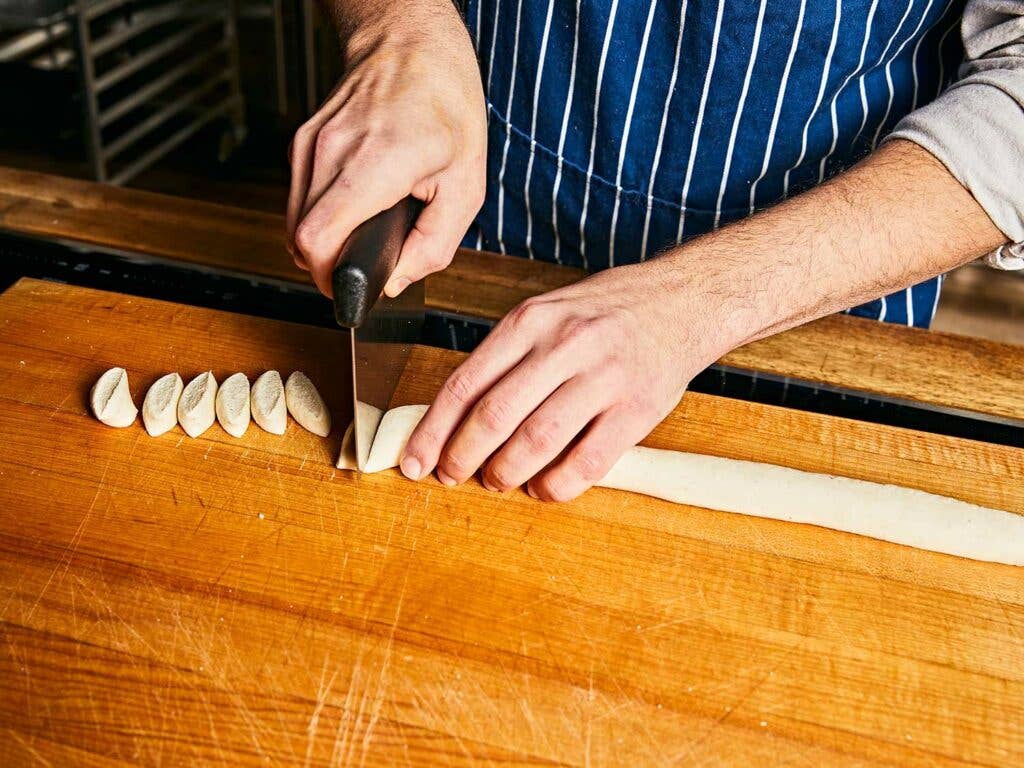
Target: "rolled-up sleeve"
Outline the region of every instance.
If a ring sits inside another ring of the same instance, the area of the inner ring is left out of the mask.
[[[1024,252],[1024,165],[1024,0],[967,0],[961,27],[966,56],[957,78],[936,100],[905,116],[888,137],[913,141],[932,153],[971,193],[1012,244],[1001,250],[1004,257]],[[989,264],[1006,269],[1024,266],[1019,258],[989,259]]]

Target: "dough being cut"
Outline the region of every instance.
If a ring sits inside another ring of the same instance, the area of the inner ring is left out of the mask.
[[[219,387],[216,398],[216,416],[221,425],[227,433],[236,438],[242,437],[248,428],[250,421],[250,386],[247,377],[242,373],[235,373],[227,378]]]
[[[288,378],[285,384],[285,398],[288,411],[297,422],[308,431],[325,438],[330,432],[331,426],[331,417],[321,396],[309,378],[303,372],[295,371]]]
[[[145,427],[150,436],[155,437],[165,433],[174,427],[177,423],[177,408],[183,389],[183,383],[179,374],[175,372],[161,377],[150,387],[145,397],[142,409],[142,416]]]
[[[598,485],[648,495],[676,503],[766,518],[821,526],[923,549],[971,559],[1024,566],[1024,515],[983,507],[960,500],[903,487],[804,471],[775,465],[636,446],[625,454]],[[384,413],[366,461],[359,462],[364,472],[375,472],[397,466],[406,442],[426,411],[426,406],[405,406]]]
[[[364,465],[363,472],[378,472],[397,466],[410,436],[428,409],[427,405],[408,405],[392,409],[383,414]]]
[[[343,438],[341,451],[337,464],[337,468],[348,469],[354,469],[358,468],[363,471],[381,471],[366,469],[370,457],[371,447],[375,440],[375,435],[381,435],[378,428],[385,413],[381,409],[358,400],[355,407],[359,409],[359,418],[349,425]],[[360,434],[356,435],[353,428],[358,422]],[[411,433],[411,427],[406,434],[406,441]],[[390,467],[380,467],[385,470]]]
[[[354,421],[349,423],[343,436],[339,457],[336,464],[337,468],[348,470],[354,470],[358,468],[358,463],[355,450],[354,433]]]
[[[287,422],[287,413],[285,395],[281,377],[278,371],[272,369],[260,375],[252,386],[251,397],[251,409],[252,417],[260,427],[271,433],[280,435],[285,433]]]
[[[215,419],[215,402],[217,391],[217,382],[211,370],[197,376],[184,387],[177,408],[178,421],[186,433],[191,437],[196,438],[205,432],[213,423]]]
[[[125,368],[115,367],[103,373],[91,389],[90,402],[93,412],[101,422],[109,426],[120,428],[130,426],[135,420],[138,410],[134,404],[128,386],[128,377]]]

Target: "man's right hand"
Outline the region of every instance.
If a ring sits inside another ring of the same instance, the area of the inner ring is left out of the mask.
[[[342,246],[355,227],[411,194],[425,203],[384,292],[396,296],[410,283],[446,267],[482,203],[485,190],[486,110],[478,68],[469,35],[451,0],[334,0],[346,58],[346,73],[327,101],[296,133],[290,149],[291,181],[287,214],[288,243],[298,266],[309,270],[321,293],[331,296],[331,274]]]

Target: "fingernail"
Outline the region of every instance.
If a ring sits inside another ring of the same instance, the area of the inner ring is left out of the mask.
[[[404,277],[400,277],[392,281],[389,296],[393,298],[400,294],[410,284],[410,280]]]
[[[482,478],[482,484],[485,488],[487,490],[491,492],[499,492],[499,490],[490,483],[486,478]]]
[[[539,496],[538,496],[530,485],[529,486],[528,484],[526,489],[529,496],[535,499],[539,500]]]
[[[437,473],[438,478],[442,484],[449,487],[453,487],[457,484],[455,480],[439,469]]]
[[[409,479],[416,481],[420,480],[422,475],[422,467],[419,461],[414,456],[406,456],[401,462],[400,467],[403,474]]]

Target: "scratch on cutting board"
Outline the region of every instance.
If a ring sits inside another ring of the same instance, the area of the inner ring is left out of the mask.
[[[780,558],[787,557],[777,550],[767,539],[754,519],[745,517],[746,523],[769,551]],[[801,591],[800,596],[800,605],[803,612],[807,611],[806,605],[816,605],[817,601],[808,588],[805,579],[799,579],[798,583]],[[837,637],[845,639],[848,635],[839,625],[830,611],[822,605],[819,607],[821,615],[826,619],[835,632]],[[876,571],[857,557],[852,558],[868,575],[875,575]]]
[[[584,745],[584,764],[585,768],[591,768],[592,742],[593,710],[593,703],[595,699],[593,662],[592,662],[589,677],[589,681],[587,702],[585,718]]]
[[[362,743],[362,752],[360,760],[360,766],[364,766],[372,739],[373,733],[383,707],[387,686],[389,669],[393,653],[394,637],[400,618],[409,579],[409,572],[407,568],[396,607],[384,653],[384,658],[381,664],[376,687],[376,692],[370,719],[363,736]]]
[[[825,367],[830,354],[830,352],[826,350],[822,357],[821,362],[819,368],[819,373],[824,373]]]
[[[735,609],[731,606],[714,610],[701,610],[695,611],[690,614],[643,627],[639,632],[646,633],[671,627],[676,627],[683,626],[715,616],[726,614]]]
[[[644,733],[647,737],[646,747],[651,760],[642,762],[652,763],[659,759],[664,760],[663,749],[658,740],[651,731],[648,718],[641,718],[640,723]],[[601,718],[609,717],[620,710],[637,704],[622,687],[620,683],[617,679],[613,679],[614,684],[617,692],[623,699],[623,703],[619,706],[610,708]],[[678,763],[666,761],[666,764],[677,765]]]
[[[684,754],[679,755],[679,759],[671,762],[678,764],[689,764],[695,751],[708,740],[714,731],[725,722],[771,678],[779,667],[793,655],[807,644],[808,638],[803,638],[782,655],[770,668],[765,674],[758,678],[750,688],[731,704],[725,706],[723,712],[715,718],[703,735],[691,744]]]
[[[52,420],[56,415],[62,411],[63,407],[68,400],[72,397],[77,397],[79,393],[75,392],[71,392],[62,399],[53,409],[48,418]]]
[[[336,669],[329,681],[325,682],[329,660],[329,653],[325,653],[315,704],[307,728],[307,746],[304,765],[308,766],[311,762],[320,716],[325,703],[329,696],[339,671]]]
[[[135,450],[141,438],[145,433],[141,431],[135,431],[135,433],[127,456],[124,461],[127,463],[131,460]]]
[[[390,550],[391,543],[396,521],[396,517],[392,515],[387,537],[384,547],[383,556],[387,560]],[[404,585],[403,587],[403,597],[404,595]]]
[[[446,681],[442,681],[440,686],[431,686],[425,691],[410,691],[411,703],[422,721],[429,724],[432,729],[443,733],[453,739],[467,760],[468,766],[479,763],[479,757],[473,754],[458,732],[465,725],[458,719],[458,714],[448,699]],[[484,690],[478,683],[479,699],[492,705],[492,709],[496,709]],[[495,717],[494,724],[501,725],[500,721]],[[441,702],[437,701],[439,687]]]
[[[531,677],[528,667],[517,673],[505,666],[500,655],[494,659],[498,669],[507,682],[507,688],[529,730],[530,735],[536,740],[543,740],[548,753],[552,753],[548,729],[542,727],[538,728],[537,720],[529,702],[532,698],[531,687]],[[478,683],[481,694],[481,699],[491,705],[493,722],[511,728],[514,735],[517,726],[514,722],[502,723],[502,712]],[[530,659],[525,636],[520,635],[520,659]]]
[[[207,518],[208,510],[204,508],[203,514],[202,516],[193,530],[193,536],[198,532],[205,522]]]
[[[24,738],[24,737],[12,728],[9,728],[5,730],[27,751],[41,764],[47,766],[53,766],[53,764],[40,753],[28,742]]]
[[[222,665],[210,646],[214,634],[212,626],[200,627],[195,620],[186,623],[179,608],[169,612],[174,621],[174,646],[178,646],[177,639],[179,633],[184,636],[183,650],[190,651],[199,663],[198,671],[206,674],[210,679],[232,702],[238,715],[248,728],[248,734],[253,748],[264,762],[270,762],[271,756],[263,745],[265,741],[280,744],[280,736],[285,730],[275,731],[250,710],[244,699],[237,690],[238,671],[245,666],[237,652],[227,656],[227,663]],[[293,759],[289,762],[299,762],[289,739],[285,740]],[[230,653],[234,650],[230,643],[224,643],[223,650]],[[203,638],[207,638],[206,642],[199,642]]]
[[[355,749],[360,748],[360,766],[365,764],[386,696],[390,666],[394,648],[394,637],[401,615],[407,588],[409,575],[407,570],[398,599],[376,680],[372,683],[363,681],[366,634],[360,639],[360,646],[350,674],[349,684],[335,736],[330,764],[350,765],[354,763]],[[353,714],[353,701],[357,689],[361,690],[358,707]],[[366,723],[361,739],[357,745],[357,731],[365,719]],[[370,617],[366,614],[363,623],[368,623]],[[366,719],[368,702],[369,706],[368,720]]]
[[[405,523],[403,528],[402,537],[407,539],[410,524],[415,515],[415,511],[411,507],[411,502],[407,502],[405,511],[406,513]]]
[[[335,462],[335,458],[328,449],[324,441],[320,441],[316,444],[320,447],[322,459],[329,466],[334,466]],[[332,480],[335,474],[332,469]]]
[[[687,624],[702,618],[723,614],[734,609],[730,607],[719,609],[713,609],[707,599],[706,591],[703,583],[698,581],[693,591],[674,599],[662,605],[663,609],[675,605],[681,601],[685,601],[688,606],[696,601],[700,602],[700,608],[687,615],[645,626],[642,631],[647,632]]]
[[[96,590],[91,587],[80,577],[74,576],[73,581],[77,582],[80,588],[91,596],[99,609],[106,612],[111,619],[116,619],[128,632],[134,638],[155,658],[159,657],[157,650],[122,616],[114,610],[112,604],[104,599]],[[120,645],[112,634],[111,639],[116,645]]]
[[[24,673],[23,682],[26,702],[30,703],[34,701],[32,694],[32,676],[30,663],[26,653],[19,654],[18,647],[6,632],[4,635],[8,649],[8,653],[14,665],[20,667]]]
[[[336,527],[339,538],[342,534],[340,519],[340,512],[338,507],[335,489],[332,484],[330,488],[331,495],[335,516]]]
[[[90,518],[96,503],[105,485],[105,480],[112,459],[108,458],[103,470],[95,493],[75,532],[61,554],[58,561],[24,620],[25,624],[31,621],[39,604],[51,585],[58,571],[63,567],[63,572],[61,579],[66,574],[79,544],[87,522]]]
[[[365,649],[366,636],[364,634],[360,639],[359,650],[354,660],[349,679],[349,683],[335,735],[330,764],[335,765],[348,764],[349,746],[356,725],[352,721],[352,712],[353,698],[361,676]]]
[[[1006,620],[1006,625],[1010,635],[1018,645],[1024,647],[1024,639],[1018,630],[1017,626],[1013,618],[1007,609],[1006,605],[1002,600],[995,599],[994,601],[999,607]]]

